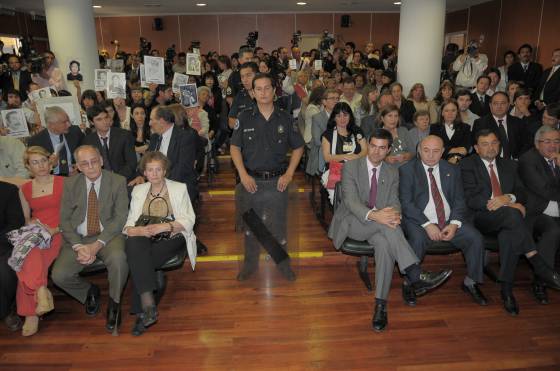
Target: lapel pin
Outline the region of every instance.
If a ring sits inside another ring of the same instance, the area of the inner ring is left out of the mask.
[[[446,176],[449,177],[450,177],[450,173],[447,173]]]

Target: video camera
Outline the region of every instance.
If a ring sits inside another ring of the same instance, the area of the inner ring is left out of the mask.
[[[319,49],[321,52],[322,57],[324,57],[329,54],[330,49],[333,44],[335,43],[335,39],[333,35],[329,33],[329,31],[324,29],[322,37],[319,43]]]
[[[150,56],[150,52],[152,47],[151,41],[150,43],[146,38],[140,37],[139,41],[140,41],[139,45],[140,55],[142,57],[146,55]]]
[[[31,46],[33,44],[33,40],[32,36],[26,37],[28,38],[20,37],[19,39],[21,46],[19,49],[20,56],[31,64],[30,73],[37,74],[41,72],[44,66],[44,56],[38,54],[36,50]]]
[[[470,41],[466,48],[467,52],[471,57],[475,57],[477,52],[478,52],[478,43],[475,41]]]
[[[197,40],[193,40],[192,42],[191,40],[191,49],[199,49],[200,51],[201,42]]]
[[[258,31],[252,31],[254,32],[249,32],[249,33],[246,39],[247,43],[248,46],[254,49],[256,47],[256,43],[258,39]]]
[[[300,30],[298,30],[294,33],[293,33],[291,41],[292,48],[297,47],[298,47],[300,42],[301,42],[301,35],[302,35]]]

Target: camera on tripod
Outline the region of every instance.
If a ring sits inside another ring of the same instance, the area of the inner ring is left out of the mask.
[[[146,55],[150,55],[150,53],[152,45],[146,38],[140,37],[140,43],[139,47],[140,51],[140,56],[142,57]]]
[[[22,57],[31,64],[30,73],[35,74],[39,74],[43,70],[44,64],[44,59],[45,59],[43,55],[39,55],[36,50],[32,48],[33,40],[31,36],[26,38],[22,37],[19,39],[21,46],[19,49],[19,52]]]
[[[255,48],[258,38],[258,31],[252,31],[254,32],[249,32],[249,33],[246,39],[247,45],[252,48]]]
[[[293,33],[291,41],[292,48],[297,47],[298,47],[300,42],[301,42],[301,35],[302,35],[300,30],[298,30],[294,33]]]
[[[333,35],[329,33],[329,31],[324,29],[322,37],[319,43],[319,49],[321,52],[322,57],[324,57],[329,54],[330,49],[333,44],[335,43],[335,39]]]

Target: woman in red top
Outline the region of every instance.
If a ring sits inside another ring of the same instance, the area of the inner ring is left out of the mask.
[[[59,254],[62,239],[59,228],[59,218],[63,188],[63,177],[51,175],[52,165],[49,154],[43,147],[33,146],[27,149],[24,155],[24,162],[34,179],[21,186],[20,195],[22,206],[27,225],[38,221],[47,227],[52,237],[50,247],[46,249],[33,248],[26,257],[21,270],[17,274],[19,280],[16,295],[17,311],[20,316],[25,316],[25,321],[22,331],[22,336],[31,336],[38,331],[38,317],[54,309],[52,294],[47,288],[47,280],[49,267]]]

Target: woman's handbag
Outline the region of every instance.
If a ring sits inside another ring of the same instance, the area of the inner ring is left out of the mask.
[[[156,216],[152,216],[150,211],[152,203],[157,199],[160,199],[164,201],[166,206],[167,213],[168,215],[169,207],[166,201],[163,197],[157,196],[150,201],[148,205],[148,215],[143,214],[139,216],[139,217],[135,224],[136,227],[149,225],[154,224],[163,224],[172,222],[176,219],[172,215],[168,217],[167,216],[163,217]],[[171,238],[171,231],[163,232],[158,234],[151,237],[152,242],[158,242],[163,240],[167,240]]]

